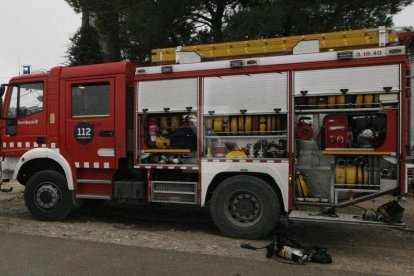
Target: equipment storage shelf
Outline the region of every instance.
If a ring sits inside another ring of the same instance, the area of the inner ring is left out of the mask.
[[[197,170],[198,159],[197,138],[197,113],[190,108],[187,108],[187,112],[182,111],[178,112],[171,112],[167,109],[163,112],[143,112],[138,114],[138,129],[140,129],[140,135],[138,138],[138,162],[136,167],[151,169],[166,169],[189,170]]]
[[[335,203],[350,200],[368,194],[376,193],[387,190],[391,190],[397,187],[397,166],[393,163],[397,160],[393,160],[387,157],[387,159],[382,156],[368,155],[355,155],[351,156],[347,155],[338,155],[334,156],[331,156],[334,168],[334,172],[332,175],[333,188]]]
[[[380,185],[349,185],[335,184],[335,191],[339,192],[343,191],[344,192],[350,191],[365,192],[376,192],[380,189]]]
[[[217,115],[215,116],[211,114],[205,117],[204,122],[204,129],[205,137],[203,158],[225,159],[236,159],[255,160],[278,159],[287,157],[286,149],[287,149],[287,113],[259,114],[244,114],[247,112],[243,111],[238,115]]]
[[[389,91],[390,87],[384,87],[384,91],[377,92],[361,93],[356,94],[347,92],[347,89],[342,89],[343,92],[333,93],[329,95],[318,94],[309,96],[305,93],[295,96],[295,113],[321,113],[344,112],[367,112],[378,111],[385,107],[394,106],[398,104],[399,100],[399,90],[393,91]]]
[[[324,113],[336,113],[355,112],[377,112],[381,110],[380,106],[375,108],[346,108],[326,109],[298,109],[294,112],[297,114],[305,114]]]
[[[261,139],[270,138],[286,138],[287,136],[286,134],[280,135],[277,134],[273,135],[248,135],[250,134],[244,135],[234,135],[233,137],[232,133],[223,133],[223,135],[206,135],[206,138],[211,139],[223,139],[221,138],[230,139],[238,139],[243,138],[243,139],[247,138],[256,139],[263,138]]]
[[[335,149],[326,149],[323,151],[321,151],[321,154],[330,155],[374,155],[391,156],[395,156],[397,152],[379,151],[373,151],[375,150],[370,151],[357,149],[348,149],[344,150],[344,149],[339,150]]]

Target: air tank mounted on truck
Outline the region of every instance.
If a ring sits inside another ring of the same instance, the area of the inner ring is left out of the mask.
[[[208,206],[214,223],[227,235],[242,238],[261,238],[272,231],[282,216],[292,220],[329,222],[385,224],[381,221],[364,219],[337,213],[336,217],[309,215],[308,207],[329,207],[338,209],[389,193],[406,194],[413,166],[410,157],[413,148],[412,113],[413,32],[381,28],[376,29],[232,43],[154,50],[156,66],[142,67],[126,62],[73,67],[55,67],[46,73],[17,76],[2,86],[0,144],[2,183],[15,179],[25,187],[24,198],[27,208],[35,218],[43,220],[62,220],[70,213],[79,200],[108,200],[138,204],[180,204]],[[201,62],[200,55],[217,60]]]

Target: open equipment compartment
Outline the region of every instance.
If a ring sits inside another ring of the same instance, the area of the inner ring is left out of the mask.
[[[269,159],[287,159],[287,118],[288,106],[287,102],[288,86],[288,72],[270,72],[269,73],[247,74],[207,77],[203,78],[203,98],[204,132],[205,139],[203,151],[203,157],[208,158],[232,160],[245,159],[251,160],[256,159],[262,160]]]
[[[399,167],[397,158],[399,145],[395,133],[400,130],[399,119],[399,100],[401,89],[398,64],[346,68],[310,70],[299,71],[295,72],[294,105],[295,110],[294,123],[295,140],[294,151],[297,162],[295,168],[295,200],[298,204],[315,203],[337,204],[350,203],[362,197],[395,189],[398,185]]]
[[[197,113],[198,109],[198,78],[187,78],[183,79],[163,80],[156,80],[142,81],[138,82],[137,113],[137,127],[140,131],[137,141],[137,163],[142,164],[165,165],[193,165],[198,163],[198,117]]]

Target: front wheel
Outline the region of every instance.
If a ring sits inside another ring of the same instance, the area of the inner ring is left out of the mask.
[[[250,239],[259,239],[269,234],[275,227],[280,217],[280,203],[277,195],[267,182],[259,178],[252,176],[241,175],[229,178],[222,182],[214,192],[210,205],[210,212],[213,220],[218,228],[226,234],[232,237]]]
[[[71,192],[68,189],[66,178],[62,174],[55,171],[41,171],[32,176],[27,182],[24,194],[24,198],[26,206],[30,213],[37,219],[50,221],[63,219],[73,210],[73,200]]]

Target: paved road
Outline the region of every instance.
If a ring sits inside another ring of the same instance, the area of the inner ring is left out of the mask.
[[[326,246],[333,257],[335,263],[328,265],[308,264],[304,266],[282,264],[273,259],[265,259],[263,251],[250,251],[242,249],[238,246],[242,241],[221,236],[212,224],[208,214],[203,210],[152,208],[136,208],[129,206],[107,206],[97,209],[80,209],[64,222],[42,222],[31,219],[23,204],[22,193],[17,193],[15,199],[2,201],[0,196],[0,275],[135,275],[276,275],[307,275],[311,274],[328,275],[360,274],[364,272],[371,274],[392,275],[413,275],[414,234],[414,200],[410,199],[401,203],[406,209],[404,219],[407,223],[407,229],[402,230],[378,227],[308,223],[295,223],[290,233],[290,237],[304,244]],[[370,209],[372,204],[377,207],[391,198],[385,197],[361,206]],[[264,241],[250,241],[255,245],[264,245]]]
[[[321,270],[321,265],[309,264],[303,266],[282,264],[273,259],[260,261],[254,261],[236,258],[186,253],[170,250],[151,249],[140,247],[126,246],[39,236],[0,232],[0,272],[1,276],[10,275],[276,275],[282,273],[288,275],[294,274],[305,275],[315,274],[322,275],[344,275],[347,271],[330,271],[328,265]]]

